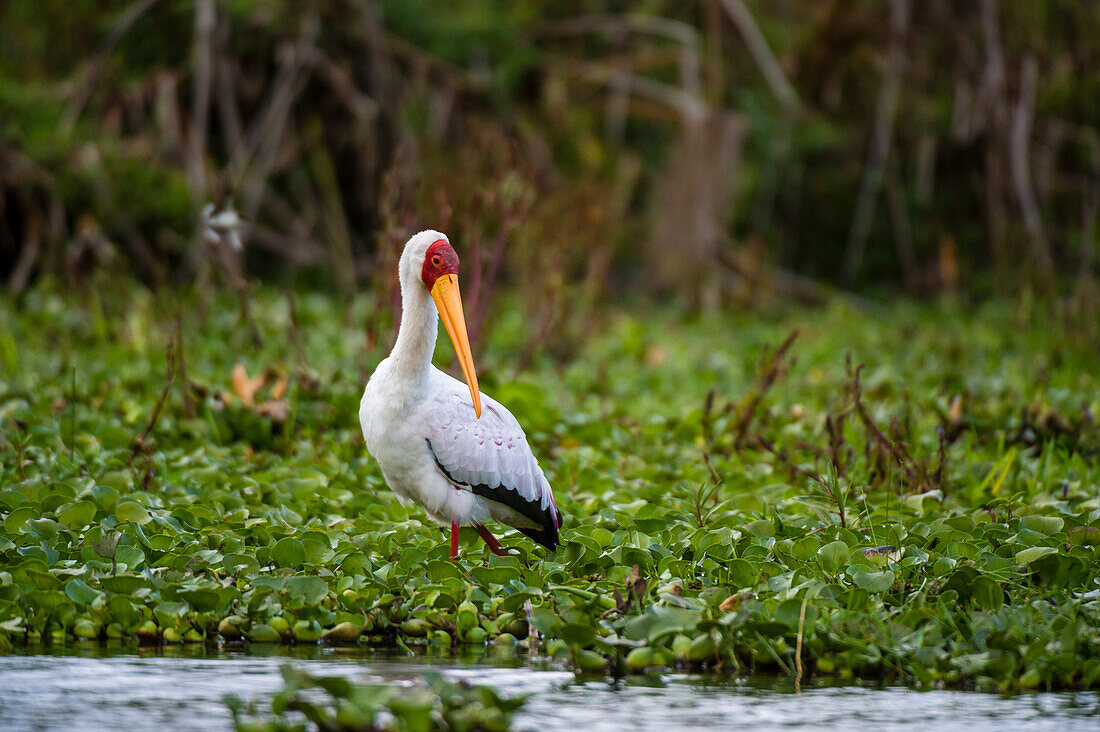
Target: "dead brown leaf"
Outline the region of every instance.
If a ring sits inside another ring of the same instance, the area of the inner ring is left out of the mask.
[[[739,609],[745,601],[752,598],[754,593],[747,591],[732,595],[723,600],[719,607],[724,612],[733,612]]]
[[[242,402],[247,405],[253,405],[256,391],[264,385],[265,377],[262,373],[254,378],[250,378],[243,364],[239,362],[234,367],[231,375],[233,391]]]
[[[255,413],[269,418],[276,422],[285,422],[289,416],[289,403],[285,400],[271,400],[255,406]]]

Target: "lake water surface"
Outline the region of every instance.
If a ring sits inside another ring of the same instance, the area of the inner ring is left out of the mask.
[[[516,729],[545,731],[650,730],[737,728],[764,730],[785,728],[871,730],[1095,730],[1100,729],[1100,694],[1094,692],[1036,693],[1012,696],[945,690],[924,691],[872,685],[812,685],[795,694],[790,680],[769,677],[727,678],[678,673],[621,680],[579,679],[572,674],[538,660],[489,658],[465,659],[385,655],[352,648],[253,647],[245,651],[196,648],[142,649],[92,644],[0,655],[0,728],[7,730],[228,730],[233,724],[221,697],[230,692],[244,699],[268,699],[281,685],[280,667],[288,661],[319,675],[340,675],[358,681],[408,682],[427,670],[495,687],[506,694],[531,694],[516,719]]]

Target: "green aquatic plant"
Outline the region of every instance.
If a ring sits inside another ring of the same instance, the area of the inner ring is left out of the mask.
[[[255,292],[254,314],[264,345],[255,348],[229,302],[163,304],[136,290],[88,309],[43,287],[0,309],[0,645],[85,643],[112,637],[143,643],[346,643],[447,653],[487,644],[495,654],[534,654],[585,673],[620,674],[671,668],[870,678],[1001,690],[1100,686],[1100,441],[1094,415],[1100,412],[1097,353],[1069,347],[1055,329],[991,307],[975,314],[947,308],[899,306],[882,313],[829,309],[756,316],[725,314],[687,319],[673,312],[646,312],[661,328],[648,329],[635,314],[609,314],[568,364],[538,361],[516,379],[506,371],[524,336],[504,321],[486,347],[482,384],[520,417],[568,518],[554,554],[505,534],[510,556],[492,556],[466,531],[459,561],[449,562],[442,534],[418,509],[400,506],[363,450],[355,414],[365,376],[387,348],[357,336],[374,315],[361,303],[345,315],[333,299],[309,295],[297,301],[297,343],[287,337],[288,302],[271,290]],[[799,331],[779,372],[760,357],[795,327]]]
[[[284,685],[270,701],[270,715],[234,696],[227,696],[225,700],[233,714],[237,732],[271,732],[304,728],[299,720],[303,719],[314,724],[317,730],[355,730],[425,732],[440,730],[500,732],[509,729],[513,714],[525,701],[523,697],[505,698],[488,686],[473,686],[460,681],[449,681],[436,674],[426,674],[415,686],[399,686],[391,684],[356,684],[342,677],[316,677],[289,664],[282,667]]]

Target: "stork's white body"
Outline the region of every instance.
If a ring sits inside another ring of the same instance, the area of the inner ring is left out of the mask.
[[[482,416],[477,418],[468,386],[431,365],[438,328],[438,311],[426,286],[421,282],[420,271],[428,246],[446,236],[430,230],[414,236],[406,246],[399,265],[403,307],[398,339],[390,356],[382,361],[369,379],[361,401],[359,415],[367,450],[379,464],[386,482],[403,503],[418,503],[439,524],[483,527],[490,519],[508,524],[536,538],[552,526],[551,546],[557,542],[558,514],[550,487],[516,419],[498,402],[481,393]]]

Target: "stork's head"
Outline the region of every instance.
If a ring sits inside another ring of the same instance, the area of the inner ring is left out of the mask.
[[[476,416],[480,417],[481,407],[480,394],[466,327],[458,282],[459,258],[446,236],[438,231],[428,230],[414,235],[406,245],[401,261],[401,275],[403,281],[414,282],[417,277],[431,294],[459,359],[463,373],[469,388]]]

